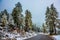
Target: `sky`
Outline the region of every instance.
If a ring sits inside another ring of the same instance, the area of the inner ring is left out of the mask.
[[[27,9],[31,12],[32,16],[32,20],[34,24],[41,25],[45,22],[45,14],[47,6],[51,7],[49,6],[53,3],[58,13],[60,13],[60,0],[0,0],[0,11],[4,11],[2,10],[7,9],[8,12],[11,13],[12,13],[12,9],[14,8],[16,3],[19,2],[21,3],[23,11],[22,14],[25,15],[25,10]],[[60,17],[60,16],[59,15],[59,17]]]

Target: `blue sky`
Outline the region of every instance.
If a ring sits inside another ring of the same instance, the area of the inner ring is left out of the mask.
[[[60,13],[60,3],[59,5],[60,1],[60,0],[0,0],[0,11],[5,10],[3,9],[7,9],[8,12],[11,13],[13,8],[14,8],[16,3],[19,2],[21,3],[23,10],[22,14],[23,13],[25,16],[25,11],[26,9],[30,10],[30,11],[32,14],[32,19],[33,23],[38,24],[36,25],[40,25],[45,22],[45,15],[46,7],[51,5],[53,3],[58,12]]]

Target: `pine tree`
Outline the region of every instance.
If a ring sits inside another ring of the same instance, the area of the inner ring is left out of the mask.
[[[3,12],[7,15],[7,21],[9,18],[9,14],[5,8]]]
[[[21,18],[22,6],[20,2],[18,2],[15,6],[15,7],[12,12],[12,17],[13,15],[14,22],[18,27],[19,29],[22,23],[21,20]]]
[[[1,21],[3,26],[6,26],[4,25],[8,24],[9,15],[6,9],[5,8],[2,12],[1,10],[1,19],[2,17]]]
[[[46,28],[44,24],[44,22],[42,26],[43,28],[43,32],[45,33],[46,32]]]
[[[48,6],[45,14],[46,16],[46,22],[47,28],[49,26],[49,22],[50,18],[49,19],[50,15],[50,11]]]
[[[2,16],[2,15],[6,14],[7,16],[7,21],[9,18],[9,14],[5,8],[2,12],[1,10],[1,18]]]
[[[1,12],[0,14],[0,23],[1,21]]]
[[[58,16],[58,14],[55,7],[54,7],[52,3],[50,8],[48,7],[47,6],[46,17],[46,23],[49,28],[50,34],[56,34],[56,29],[55,25],[56,19]]]
[[[28,31],[30,28],[32,31],[32,22],[31,17],[32,19],[31,12],[27,10],[26,9],[25,15],[26,13],[25,20],[25,31]]]
[[[53,26],[54,34],[56,34],[56,24],[55,23],[57,19],[58,15],[58,13],[56,9],[52,3],[51,6],[50,10],[51,12],[50,11],[52,22]]]

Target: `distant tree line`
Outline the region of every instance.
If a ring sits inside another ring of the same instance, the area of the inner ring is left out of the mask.
[[[11,14],[13,18],[15,24],[19,29],[24,29],[25,31],[28,31],[28,30],[40,31],[40,28],[36,27],[36,25],[33,25],[33,23],[32,23],[32,15],[31,12],[28,9],[25,11],[25,18],[24,15],[22,13],[23,11],[21,3],[19,2],[15,6],[13,9]],[[56,34],[56,24],[55,23],[58,17],[58,13],[56,9],[53,4],[51,4],[50,8],[48,6],[45,14],[45,18],[46,18],[46,25],[47,25],[47,27],[49,27],[49,32],[50,32],[50,34]],[[8,15],[7,20],[9,19],[9,14],[6,9],[3,11],[0,12],[0,18],[2,18],[2,15],[5,13],[6,15]],[[47,31],[45,30],[44,24],[43,24],[43,30],[44,30],[44,33]],[[25,22],[23,23],[23,21]],[[23,25],[24,24],[24,25]]]
[[[32,30],[32,19],[31,12],[27,9],[25,12],[25,18],[24,15],[22,13],[23,11],[22,6],[20,2],[18,2],[13,9],[11,14],[13,18],[14,22],[15,25],[20,29],[24,29],[25,31]],[[4,13],[8,16],[7,21],[9,18],[9,14],[6,9],[5,10],[0,12],[0,16],[2,19],[2,16]],[[24,21],[24,22],[23,23],[23,21]],[[24,24],[24,25],[23,26],[23,24]],[[12,25],[11,24],[11,26],[12,26]]]

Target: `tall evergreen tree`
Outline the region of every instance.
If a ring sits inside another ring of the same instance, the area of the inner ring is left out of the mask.
[[[2,17],[1,21],[3,26],[4,26],[9,23],[7,22],[9,18],[9,15],[6,9],[5,8],[2,12],[1,10],[1,19]]]
[[[7,18],[8,21],[9,17],[9,14],[5,8],[2,12],[1,10],[1,18],[2,16],[2,15],[6,14]]]
[[[50,34],[56,34],[56,29],[55,25],[56,19],[58,16],[58,14],[55,7],[54,7],[52,3],[50,8],[48,7],[47,6],[46,17],[46,23],[49,28]]]
[[[25,15],[26,13],[25,20],[25,31],[29,31],[27,30],[32,29],[32,22],[31,17],[32,19],[31,12],[30,11],[26,10]]]
[[[50,10],[51,12],[50,11],[52,22],[53,26],[54,34],[56,34],[56,24],[55,23],[57,19],[56,18],[58,17],[58,13],[56,9],[52,3],[51,6]]]
[[[7,16],[7,21],[9,18],[9,14],[6,9],[3,11]]]
[[[0,23],[1,21],[1,12],[0,14]]]
[[[21,23],[20,17],[21,18],[22,6],[20,2],[19,2],[15,5],[15,9],[14,7],[12,14],[14,21],[14,22],[20,29]]]
[[[44,24],[44,22],[42,26],[43,28],[43,32],[46,33],[46,28]]]
[[[49,22],[50,18],[49,19],[50,15],[50,11],[48,6],[45,14],[46,16],[46,20],[47,28],[49,26]]]

